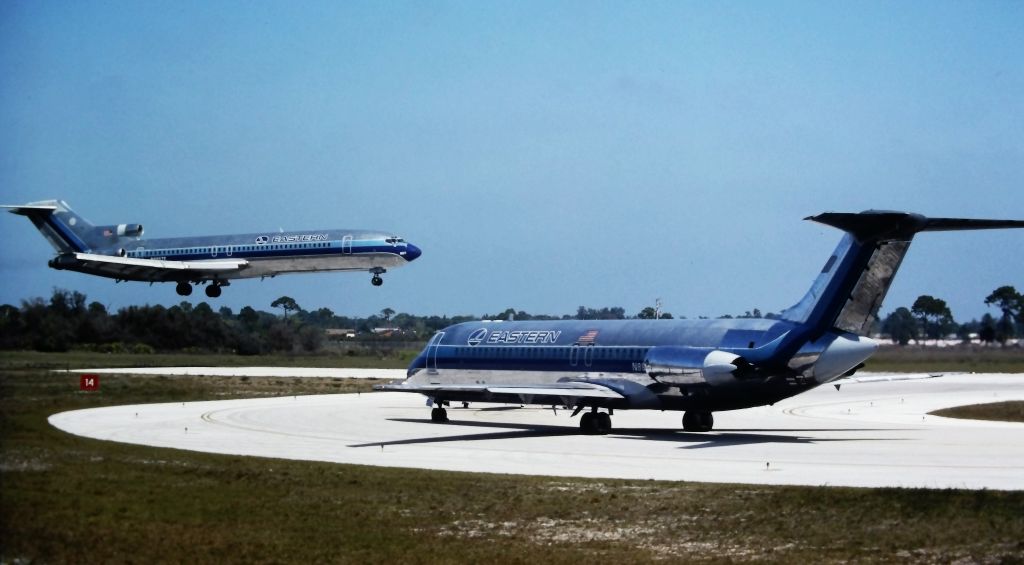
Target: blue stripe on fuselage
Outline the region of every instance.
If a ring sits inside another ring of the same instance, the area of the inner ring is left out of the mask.
[[[371,239],[353,240],[332,239],[279,243],[255,243],[256,236],[249,234],[234,236],[141,240],[134,242],[134,248],[128,248],[128,257],[174,260],[204,260],[228,258],[243,258],[248,259],[323,256],[355,256],[367,254],[389,254],[402,256],[402,252],[407,252],[405,258],[410,261],[421,255],[417,247],[407,243],[395,245],[384,242],[385,236]]]
[[[487,347],[463,348],[440,346],[436,358],[437,367],[444,369],[542,371],[581,371],[615,373],[644,372],[643,361],[650,347],[554,346],[549,347],[533,346]]]
[[[409,369],[428,367],[443,369],[532,371],[643,372],[643,361],[651,346],[683,346],[727,350],[747,357],[750,362],[767,362],[773,356],[777,339],[796,328],[796,324],[779,320],[753,319],[730,319],[726,320],[631,320],[488,322],[468,322],[446,328],[439,342],[433,338]]]
[[[468,346],[471,340],[480,345],[572,345],[582,338],[589,338],[595,345],[612,346],[629,346],[684,345],[698,347],[756,348],[766,344],[794,328],[795,324],[780,320],[756,319],[723,319],[717,320],[582,320],[527,321],[511,322],[466,322],[445,328],[441,345]],[[557,332],[557,338],[553,343],[549,340],[551,332]]]

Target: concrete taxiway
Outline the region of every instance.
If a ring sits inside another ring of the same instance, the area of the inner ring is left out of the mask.
[[[306,396],[108,407],[55,414],[49,421],[59,429],[82,436],[129,443],[228,454],[386,466],[515,474],[769,484],[990,489],[1024,489],[1024,424],[939,418],[926,413],[943,407],[1024,399],[1024,375],[953,375],[934,379],[848,384],[839,391],[828,385],[772,406],[715,414],[715,431],[707,433],[680,432],[680,412],[616,411],[613,432],[606,436],[582,436],[568,411],[483,404],[449,408],[450,424],[433,424],[421,396],[393,393]]]
[[[405,377],[406,371],[402,369],[317,368],[277,367],[211,367],[196,366],[192,367],[161,367],[127,368],[75,369],[67,372],[75,373],[108,374],[158,375],[173,376],[229,376],[300,378],[314,377],[371,379],[401,379]]]

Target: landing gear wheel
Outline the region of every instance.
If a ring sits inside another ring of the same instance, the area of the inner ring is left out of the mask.
[[[383,283],[383,279],[379,276],[375,275],[371,280],[371,284],[374,286],[381,286]]]
[[[178,295],[184,296],[188,296],[192,294],[193,289],[191,285],[187,282],[179,282],[176,287],[176,291]]]
[[[683,422],[683,427],[685,431],[698,432],[706,432],[712,430],[714,422],[713,416],[711,412],[701,411],[688,411],[684,413]]]
[[[213,284],[206,287],[205,292],[208,297],[212,298],[216,298],[221,296],[222,290],[220,286],[221,285]]]
[[[587,412],[582,415],[580,422],[580,428],[584,434],[593,435],[605,435],[611,431],[611,420],[609,414],[601,412]]]
[[[431,412],[431,420],[436,423],[441,423],[449,421],[447,415],[445,408],[434,407]]]
[[[586,412],[581,416],[580,423],[580,428],[584,434],[592,435],[597,433],[594,413]]]

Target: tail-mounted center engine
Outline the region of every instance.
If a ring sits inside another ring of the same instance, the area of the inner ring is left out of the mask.
[[[106,238],[133,237],[142,237],[144,229],[142,224],[120,224],[119,225],[101,226],[94,228],[96,233]]]
[[[747,360],[737,354],[715,349],[678,346],[658,346],[650,349],[644,361],[645,369],[651,378],[667,384],[700,384],[705,383],[715,386],[734,384],[737,380],[752,376],[754,368]]]

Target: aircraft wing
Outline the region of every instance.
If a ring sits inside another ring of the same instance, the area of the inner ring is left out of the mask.
[[[842,385],[852,384],[858,384],[884,382],[919,380],[937,378],[950,374],[962,374],[960,373],[909,373],[907,374],[886,374],[855,376],[840,378],[830,383],[839,391]]]
[[[227,259],[192,261],[177,261],[133,258],[85,253],[63,254],[50,262],[54,268],[71,270],[123,280],[158,282],[184,280],[198,280],[227,277],[248,267],[248,261],[241,259]]]
[[[595,399],[618,400],[626,397],[602,384],[579,382],[562,382],[564,383],[519,385],[511,384],[466,384],[410,385],[403,383],[374,386],[375,390],[420,393],[430,397],[457,400],[538,404],[555,403],[565,405],[577,405],[581,399]]]

